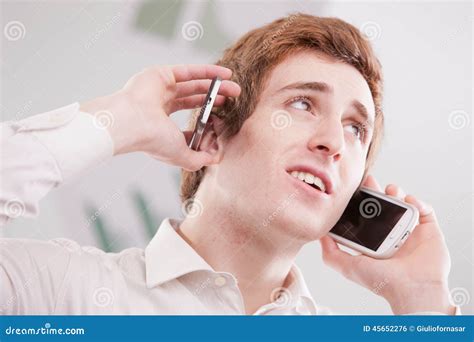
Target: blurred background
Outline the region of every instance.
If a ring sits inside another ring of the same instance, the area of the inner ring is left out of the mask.
[[[211,63],[216,61],[224,49],[249,30],[294,12],[302,12],[322,16],[336,16],[360,28],[372,42],[384,68],[386,136],[373,172],[383,186],[392,182],[433,205],[445,235],[452,259],[450,282],[453,299],[466,314],[473,314],[473,236],[472,205],[474,194],[472,183],[472,103],[473,95],[472,76],[473,14],[471,2],[352,2],[286,1],[194,1],[167,0],[157,1],[1,1],[1,121],[16,120],[75,102],[80,102],[116,91],[135,73],[148,66],[156,64]],[[164,217],[183,217],[179,195],[180,174],[178,169],[153,160],[142,154],[136,153],[118,157],[52,192],[41,203],[38,219],[16,219],[1,230],[2,236],[41,239],[64,237],[73,239],[84,245],[94,245],[111,252],[134,246],[145,247]],[[391,314],[390,308],[383,299],[348,281],[321,263],[319,242],[306,245],[297,260],[316,302],[343,314]],[[179,112],[172,119],[184,130],[190,112]]]

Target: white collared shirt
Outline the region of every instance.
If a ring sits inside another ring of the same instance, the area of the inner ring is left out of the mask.
[[[47,241],[4,238],[0,240],[0,314],[146,314],[235,315],[245,314],[245,309],[236,278],[228,272],[217,272],[175,231],[180,221],[173,219],[165,219],[146,248],[128,248],[119,253],[107,253],[95,247],[82,247],[72,240],[58,239]],[[19,215],[32,217],[38,214],[39,202],[50,190],[99,163],[106,161],[113,155],[113,144],[110,136],[90,114],[80,112],[78,102],[65,107],[16,122],[10,122],[0,125],[1,154],[0,177],[0,227]],[[268,298],[268,303],[259,308],[254,315],[312,315],[331,314],[330,310],[315,304],[298,267],[294,264],[288,276],[288,288],[281,289],[279,298]],[[460,315],[459,306],[456,313]]]
[[[2,292],[1,308],[3,314],[43,314],[68,315],[72,314],[179,315],[244,315],[245,310],[237,281],[231,273],[215,272],[181,237],[176,231],[178,220],[165,219],[146,249],[136,248],[126,249],[119,253],[106,253],[96,247],[82,247],[72,240],[62,239],[43,241],[12,239],[2,239],[2,260],[3,272],[1,276]],[[290,273],[291,286],[282,291],[279,299],[261,307],[254,313],[258,315],[270,314],[281,315],[316,314],[317,310],[298,268],[294,266]]]
[[[58,239],[47,241],[20,239],[1,239],[0,280],[1,290],[0,309],[2,314],[230,314],[245,314],[242,297],[235,277],[230,273],[214,271],[211,267],[176,231],[178,220],[164,219],[154,237],[145,249],[130,248],[118,253],[106,253],[96,247],[82,247],[72,240]],[[78,111],[80,106],[77,103],[16,122],[10,122],[1,126],[2,156],[0,196],[0,226],[20,214],[24,216],[36,216],[39,211],[39,200],[53,188],[112,156],[113,144],[107,131],[101,128],[91,115]],[[268,304],[258,309],[254,314],[316,314],[317,310],[299,269],[294,265],[289,275],[289,288],[279,291],[280,297],[272,302],[269,295]],[[325,308],[318,311],[324,313]]]

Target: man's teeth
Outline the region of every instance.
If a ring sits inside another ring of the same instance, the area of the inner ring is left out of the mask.
[[[326,192],[326,190],[325,186],[323,182],[320,178],[316,176],[306,172],[296,171],[292,171],[291,174],[292,176],[301,180],[311,185],[315,184],[314,185],[319,188],[322,192]]]

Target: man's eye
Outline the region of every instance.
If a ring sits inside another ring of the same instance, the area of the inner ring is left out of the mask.
[[[365,137],[366,130],[363,124],[357,123],[352,124],[348,125],[349,128],[351,128],[351,133],[353,133],[356,137],[358,139],[362,141],[364,140],[364,135]]]
[[[304,99],[296,99],[292,101],[291,100],[290,106],[296,109],[301,110],[310,111],[311,109],[311,104],[308,100],[303,98]]]

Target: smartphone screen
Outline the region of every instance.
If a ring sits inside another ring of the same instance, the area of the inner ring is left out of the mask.
[[[407,209],[396,204],[374,196],[362,190],[357,190],[353,196],[338,222],[331,230],[331,232],[375,251],[377,250],[404,214]]]

